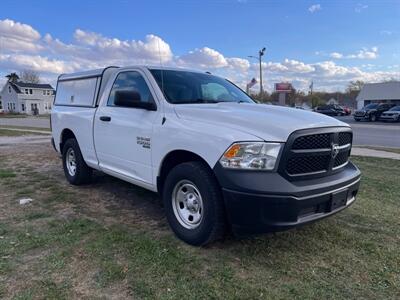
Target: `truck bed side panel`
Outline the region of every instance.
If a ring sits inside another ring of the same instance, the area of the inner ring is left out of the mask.
[[[93,141],[93,119],[95,114],[96,108],[89,107],[67,106],[54,106],[52,114],[52,131],[56,149],[61,152],[60,146],[62,135],[64,130],[68,129],[72,131],[76,138],[80,147],[83,156],[86,163],[93,168],[98,168],[98,161],[97,159]]]

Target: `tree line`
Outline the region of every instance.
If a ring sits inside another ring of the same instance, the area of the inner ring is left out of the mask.
[[[14,72],[9,74],[5,76],[9,82],[17,82],[19,81],[27,83],[32,83],[37,84],[41,82],[40,76],[39,73],[35,72],[36,71],[25,69],[27,70],[23,70],[18,74]]]
[[[344,92],[328,92],[318,91],[310,92],[306,93],[292,88],[292,91],[287,94],[286,101],[286,105],[293,106],[297,104],[307,103],[309,105],[314,108],[314,107],[325,104],[331,99],[334,98],[339,104],[352,107],[356,107],[356,99],[360,91],[364,85],[364,81],[357,80],[355,81],[350,81],[347,86]],[[269,93],[264,90],[262,94],[253,95],[253,99],[257,100],[258,102],[265,103],[274,103],[278,102],[279,94],[275,92]],[[389,82],[396,81],[398,80],[392,79],[381,81],[384,82]]]

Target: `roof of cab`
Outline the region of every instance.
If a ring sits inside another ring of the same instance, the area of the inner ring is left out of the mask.
[[[60,81],[74,80],[88,78],[99,77],[103,76],[104,72],[109,69],[119,69],[123,70],[133,68],[145,68],[151,70],[155,69],[158,70],[163,70],[184,71],[200,73],[204,73],[205,72],[204,71],[195,70],[191,69],[174,67],[159,66],[145,65],[136,65],[134,66],[129,66],[123,67],[111,66],[104,68],[86,71],[72,73],[66,74],[61,74],[58,79]],[[208,72],[206,72],[205,73],[212,74]]]

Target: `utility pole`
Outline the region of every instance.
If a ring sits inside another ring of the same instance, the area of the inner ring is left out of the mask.
[[[259,49],[258,57],[252,56],[247,56],[249,57],[258,59],[259,63],[260,81],[260,95],[261,97],[263,93],[263,89],[262,72],[262,56],[264,56],[266,49],[264,46],[260,51]]]

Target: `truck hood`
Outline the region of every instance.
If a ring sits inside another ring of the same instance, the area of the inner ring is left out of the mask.
[[[289,135],[296,130],[311,128],[342,126],[349,127],[349,125],[338,120],[318,113],[291,108],[261,104],[257,104],[228,102],[223,102],[215,104],[187,104],[175,105],[174,109],[178,117],[186,120],[213,124],[218,126],[218,130],[225,128],[233,129],[253,135],[266,141],[286,142]]]

